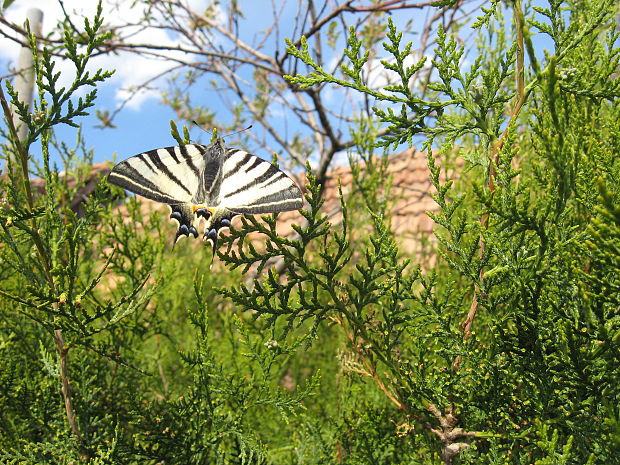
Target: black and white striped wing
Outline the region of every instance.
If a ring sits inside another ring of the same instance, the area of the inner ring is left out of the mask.
[[[303,205],[303,196],[297,185],[285,174],[272,164],[256,156],[240,150],[229,150],[228,155],[222,166],[222,178],[219,195],[221,207],[237,214],[265,214],[300,209]]]
[[[218,139],[208,146],[193,144],[163,148],[141,153],[117,164],[108,176],[108,181],[125,189],[155,201],[168,204],[172,211],[170,217],[179,223],[175,241],[190,234],[197,238],[201,219],[204,218],[204,240],[212,242],[214,252],[220,228],[229,227],[231,218],[240,214],[263,214],[300,209],[303,205],[303,196],[296,184],[285,174],[269,162],[240,150],[226,148],[222,139]]]
[[[150,199],[171,205],[189,203],[199,188],[201,180],[205,167],[204,146],[190,144],[189,145],[161,148],[145,152],[121,162],[114,167],[108,177],[108,181],[125,189]]]

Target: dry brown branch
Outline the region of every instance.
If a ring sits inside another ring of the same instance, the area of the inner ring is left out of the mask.
[[[266,150],[280,152],[282,158],[303,166],[309,153],[317,153],[318,163],[315,173],[322,183],[337,153],[355,145],[346,128],[359,113],[372,116],[373,100],[366,95],[362,101],[353,99],[351,91],[343,89],[337,103],[324,97],[324,86],[301,91],[281,78],[286,74],[296,74],[297,66],[304,66],[297,60],[290,60],[279,37],[290,36],[298,46],[302,35],[312,39],[313,52],[320,65],[337,73],[341,64],[346,61],[343,54],[328,44],[328,29],[335,22],[340,41],[347,36],[350,24],[361,34],[372,34],[363,29],[368,19],[374,20],[387,12],[409,8],[433,10],[429,1],[412,2],[391,0],[375,3],[358,0],[339,1],[333,0],[300,2],[292,33],[283,30],[279,20],[285,12],[285,5],[271,0],[273,23],[258,35],[258,40],[248,41],[247,35],[241,34],[243,26],[235,6],[230,4],[222,21],[216,11],[204,12],[195,10],[184,0],[166,0],[157,2],[146,1],[136,3],[144,8],[143,20],[110,25],[111,37],[104,46],[94,52],[94,56],[112,53],[129,53],[150,58],[168,60],[173,64],[168,70],[132,88],[138,89],[183,69],[193,69],[192,82],[205,77],[214,78],[220,97],[235,116],[234,124],[241,124],[247,118],[265,130],[259,135],[252,134],[252,140]],[[420,53],[432,45],[433,29],[441,20],[447,29],[454,27],[456,12],[467,0],[461,0],[455,7],[436,10],[425,27]],[[180,38],[176,43],[148,43],[139,39],[139,34],[150,29],[163,30],[170,36]],[[0,16],[0,33],[21,43],[26,41],[24,29]],[[39,39],[50,47],[52,55],[62,57],[62,36],[55,32]],[[77,43],[83,41],[78,30],[79,21],[67,20],[65,24],[74,30]],[[107,119],[106,124],[113,125],[113,119],[127,102],[125,100]],[[271,96],[265,107],[256,105],[262,94]],[[383,40],[382,36],[366,37],[367,43],[377,44]],[[242,102],[242,113],[233,111]],[[282,118],[276,117],[276,111],[284,114]],[[381,58],[380,54],[375,54],[375,59]]]
[[[402,0],[392,0],[373,5],[357,7],[352,8],[350,11],[359,12],[387,12],[395,10],[408,9],[421,9],[432,5],[436,0],[418,3],[407,3]]]
[[[344,11],[349,11],[350,5],[355,0],[348,0],[345,4],[332,10],[329,14],[314,24],[306,31],[300,34],[300,38],[295,41],[294,44],[297,48],[301,43],[301,35],[307,39],[311,37],[318,32],[321,28],[327,24],[333,19],[341,15]],[[289,56],[287,52],[278,60],[281,66],[288,57]]]

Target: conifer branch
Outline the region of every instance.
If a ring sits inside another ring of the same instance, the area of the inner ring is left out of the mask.
[[[76,420],[73,404],[68,372],[68,353],[69,349],[65,344],[64,338],[61,329],[54,329],[54,335],[59,361],[59,374],[61,381],[61,388],[66,414],[67,421],[80,449],[82,456],[86,459],[90,457],[90,453],[84,442]],[[20,141],[13,121],[12,115],[0,82],[0,100],[15,150],[17,151],[22,171],[21,176],[26,194],[26,199],[31,212],[35,208],[28,166],[28,155],[23,148],[26,141]],[[50,291],[55,294],[56,288],[47,253],[40,236],[36,219],[31,218],[31,235],[44,269]],[[58,308],[56,303],[52,303],[52,311],[57,314]]]
[[[491,145],[488,179],[489,203],[492,202],[495,191],[495,179],[497,175],[496,170],[499,163],[500,153],[514,121],[518,118],[526,99],[526,94],[524,86],[524,55],[525,51],[523,30],[525,26],[521,3],[521,0],[515,0],[514,12],[515,26],[517,37],[517,67],[516,71],[517,81],[517,89],[516,100],[506,128],[499,139]],[[485,270],[481,267],[478,277],[478,282],[474,284],[472,300],[466,318],[462,324],[463,330],[463,341],[466,342],[472,331],[472,327],[479,305],[480,287],[484,280]],[[483,231],[489,228],[490,213],[486,211],[481,215],[480,226]],[[481,232],[479,242],[479,256],[482,261],[485,254],[486,244],[483,232]],[[457,371],[461,362],[462,356],[457,354],[452,366],[453,370]]]

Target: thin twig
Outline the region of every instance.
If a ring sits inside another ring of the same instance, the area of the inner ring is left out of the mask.
[[[421,9],[432,5],[436,0],[429,1],[418,3],[406,3],[402,0],[391,0],[385,2],[368,6],[353,7],[348,11],[357,12],[388,12],[393,10],[408,9]]]
[[[301,37],[309,38],[319,31],[324,25],[328,23],[333,19],[340,15],[344,12],[349,10],[351,4],[355,0],[348,0],[346,3],[337,8],[336,8],[325,17],[321,20],[311,26],[310,29],[301,34],[299,39],[293,43],[295,47],[299,47],[301,44]],[[286,51],[283,56],[278,60],[280,67],[289,55]]]
[[[358,373],[366,375],[372,378],[377,386],[399,410],[408,411],[409,409],[405,402],[399,399],[396,394],[390,391],[378,374],[376,368],[376,364],[372,363],[367,355],[367,351],[363,347],[365,340],[358,340],[360,337],[347,329],[343,320],[337,316],[330,318],[342,327],[352,347],[357,355],[362,361],[365,367],[365,370],[356,370]]]

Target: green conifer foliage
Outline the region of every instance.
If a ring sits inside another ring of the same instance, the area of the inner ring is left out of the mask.
[[[218,262],[210,270],[208,254],[191,246],[171,248],[165,213],[146,210],[134,197],[119,207],[120,192],[102,180],[79,216],[68,205],[85,181],[92,157],[78,129],[75,148],[55,140],[55,125],[79,126],[79,118],[95,105],[96,89],[112,72],[86,72],[88,60],[111,36],[102,32],[102,7],[77,38],[67,31],[63,45],[39,44],[34,55],[38,94],[32,109],[22,104],[7,80],[2,82],[4,158],[19,161],[1,178],[0,235],[0,459],[3,463],[176,464],[584,464],[620,464],[620,124],[618,67],[620,63],[615,1],[549,2],[539,7],[517,0],[508,4],[491,0],[476,20],[478,55],[465,67],[465,47],[444,31],[439,31],[429,92],[422,97],[411,83],[426,61],[406,65],[412,47],[388,17],[383,48],[392,58],[381,63],[401,81],[377,91],[366,85],[362,70],[370,56],[359,33],[351,29],[341,73],[333,76],[316,63],[306,41],[288,42],[288,53],[309,68],[308,73],[285,77],[301,89],[328,84],[350,88],[375,100],[374,118],[360,118],[351,124],[353,188],[340,196],[340,217],[330,217],[323,209],[322,187],[307,165],[306,207],[291,236],[277,235],[276,216],[246,217],[222,239]],[[403,254],[390,219],[395,199],[388,173],[389,151],[416,142],[426,149],[436,211],[428,213],[435,222],[435,237],[418,257]],[[60,89],[53,57],[62,52],[74,65],[73,83]],[[26,141],[17,140],[9,102],[30,132]],[[554,48],[544,56],[535,49],[536,34],[550,38]],[[40,167],[28,155],[33,144],[39,144],[44,157]],[[48,162],[55,151],[63,160],[62,174]],[[45,190],[35,191],[29,179],[44,178]],[[172,125],[172,136],[181,143],[189,137]],[[436,8],[452,8],[457,2],[443,1]]]

